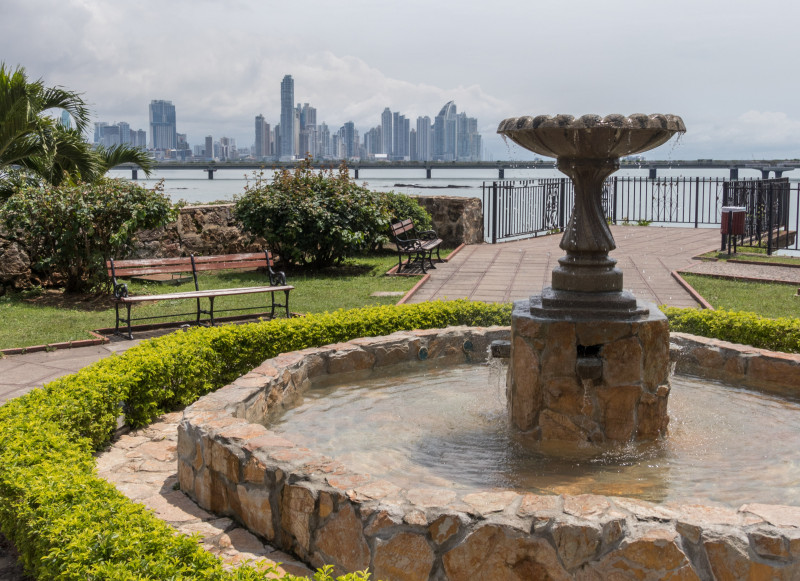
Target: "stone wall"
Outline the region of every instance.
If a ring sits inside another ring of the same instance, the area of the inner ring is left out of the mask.
[[[597,581],[608,579],[800,579],[800,507],[747,504],[737,509],[698,505],[659,505],[627,498],[580,495],[547,496],[498,490],[461,494],[449,488],[402,489],[391,482],[348,471],[341,463],[297,445],[255,422],[318,377],[402,363],[406,366],[423,355],[453,363],[481,359],[490,340],[509,338],[508,328],[477,329],[467,327],[399,333],[280,355],[186,409],[178,433],[179,477],[181,489],[210,511],[232,516],[265,539],[317,567],[329,563],[339,572],[371,568],[372,578],[385,580],[550,579]]]
[[[446,246],[455,247],[462,243],[471,244],[482,244],[484,240],[482,205],[480,198],[465,198],[446,196],[416,196],[417,201],[432,215],[433,227]]]

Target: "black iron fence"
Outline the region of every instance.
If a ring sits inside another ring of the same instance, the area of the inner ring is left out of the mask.
[[[728,180],[720,178],[663,178],[615,177],[607,180],[603,187],[602,206],[610,223],[694,227],[720,227],[722,206],[743,206],[747,208],[746,231],[736,239],[739,246],[760,246],[770,253],[777,248],[799,249],[796,233],[800,224],[798,183],[791,184],[787,178],[764,180]],[[486,241],[493,243],[564,231],[574,202],[574,189],[571,181],[566,178],[488,182],[483,184],[484,231]]]

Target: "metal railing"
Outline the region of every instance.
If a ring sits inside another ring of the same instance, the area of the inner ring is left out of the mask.
[[[730,180],[719,178],[667,178],[613,177],[604,183],[602,203],[606,217],[611,223],[695,227],[719,227],[722,207],[730,204],[747,207],[747,232],[737,240],[738,245],[764,247],[769,254],[777,247],[799,250],[796,233],[800,224],[798,183],[790,184],[787,178],[764,180]],[[574,189],[571,181],[566,178],[516,181],[506,180],[483,183],[483,200],[485,241],[493,243],[564,231],[574,202]]]

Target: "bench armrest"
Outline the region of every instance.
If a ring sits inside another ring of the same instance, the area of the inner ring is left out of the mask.
[[[423,241],[418,239],[413,239],[401,240],[397,239],[396,242],[399,250],[406,252],[410,251],[414,251],[421,247]]]
[[[284,286],[287,284],[286,279],[286,274],[282,271],[274,271],[269,267],[269,278],[271,286]]]
[[[113,286],[114,286],[113,290],[113,294],[116,299],[124,298],[128,296],[128,289],[127,284],[123,283],[119,284],[115,282]]]
[[[433,230],[426,230],[428,231],[423,231],[418,233],[419,237],[419,239],[424,240],[434,240],[438,238],[437,233]]]

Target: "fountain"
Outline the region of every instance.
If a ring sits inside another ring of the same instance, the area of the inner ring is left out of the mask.
[[[596,443],[654,439],[666,434],[669,362],[669,336],[666,318],[654,305],[639,301],[623,288],[623,276],[608,253],[616,247],[600,202],[604,180],[619,167],[619,157],[647,151],[668,141],[674,134],[686,131],[681,118],[673,115],[636,115],[585,116],[576,119],[568,115],[509,118],[501,122],[497,132],[535,153],[557,158],[557,167],[574,181],[575,205],[560,245],[567,253],[552,272],[552,285],[528,300],[515,302],[512,318],[511,361],[508,377],[509,412],[514,426],[538,439]]]
[[[477,363],[485,360],[490,343],[509,339],[509,328],[452,328],[403,332],[281,354],[187,408],[177,435],[179,486],[203,508],[241,521],[253,532],[316,567],[332,563],[337,574],[369,568],[374,578],[387,580],[552,579],[800,579],[800,507],[765,504],[761,498],[735,508],[714,502],[675,501],[658,504],[621,496],[601,496],[595,489],[541,495],[524,489],[505,490],[491,484],[482,489],[417,481],[408,469],[410,480],[355,471],[344,458],[325,456],[308,443],[274,429],[269,420],[277,410],[291,408],[314,384],[335,385],[388,368],[405,375],[419,365]],[[510,333],[512,354],[507,390],[514,433],[547,442],[613,443],[657,439],[666,432],[670,346],[666,319],[655,307],[636,300],[622,289],[622,275],[608,255],[615,245],[601,212],[599,196],[604,178],[617,168],[619,156],[654,148],[684,128],[677,116],[515,118],[501,123],[500,132],[533,151],[558,157],[558,166],[575,181],[576,205],[561,246],[568,252],[554,272],[552,288],[515,305]],[[797,395],[800,358],[686,336],[678,340],[686,373],[726,373],[730,382]],[[385,428],[384,439],[397,440],[397,434],[384,418],[413,401],[403,381],[399,396],[383,411],[349,414],[325,402],[336,416],[360,423],[366,413],[378,414],[375,432]],[[423,395],[417,407],[433,407],[438,429],[450,419],[429,401],[443,399],[434,391]],[[787,456],[777,460],[793,471],[800,465]],[[669,467],[645,466],[648,471],[669,471]],[[324,421],[314,432],[331,431]],[[450,440],[461,444],[462,431]],[[464,381],[451,389],[463,392]]]

